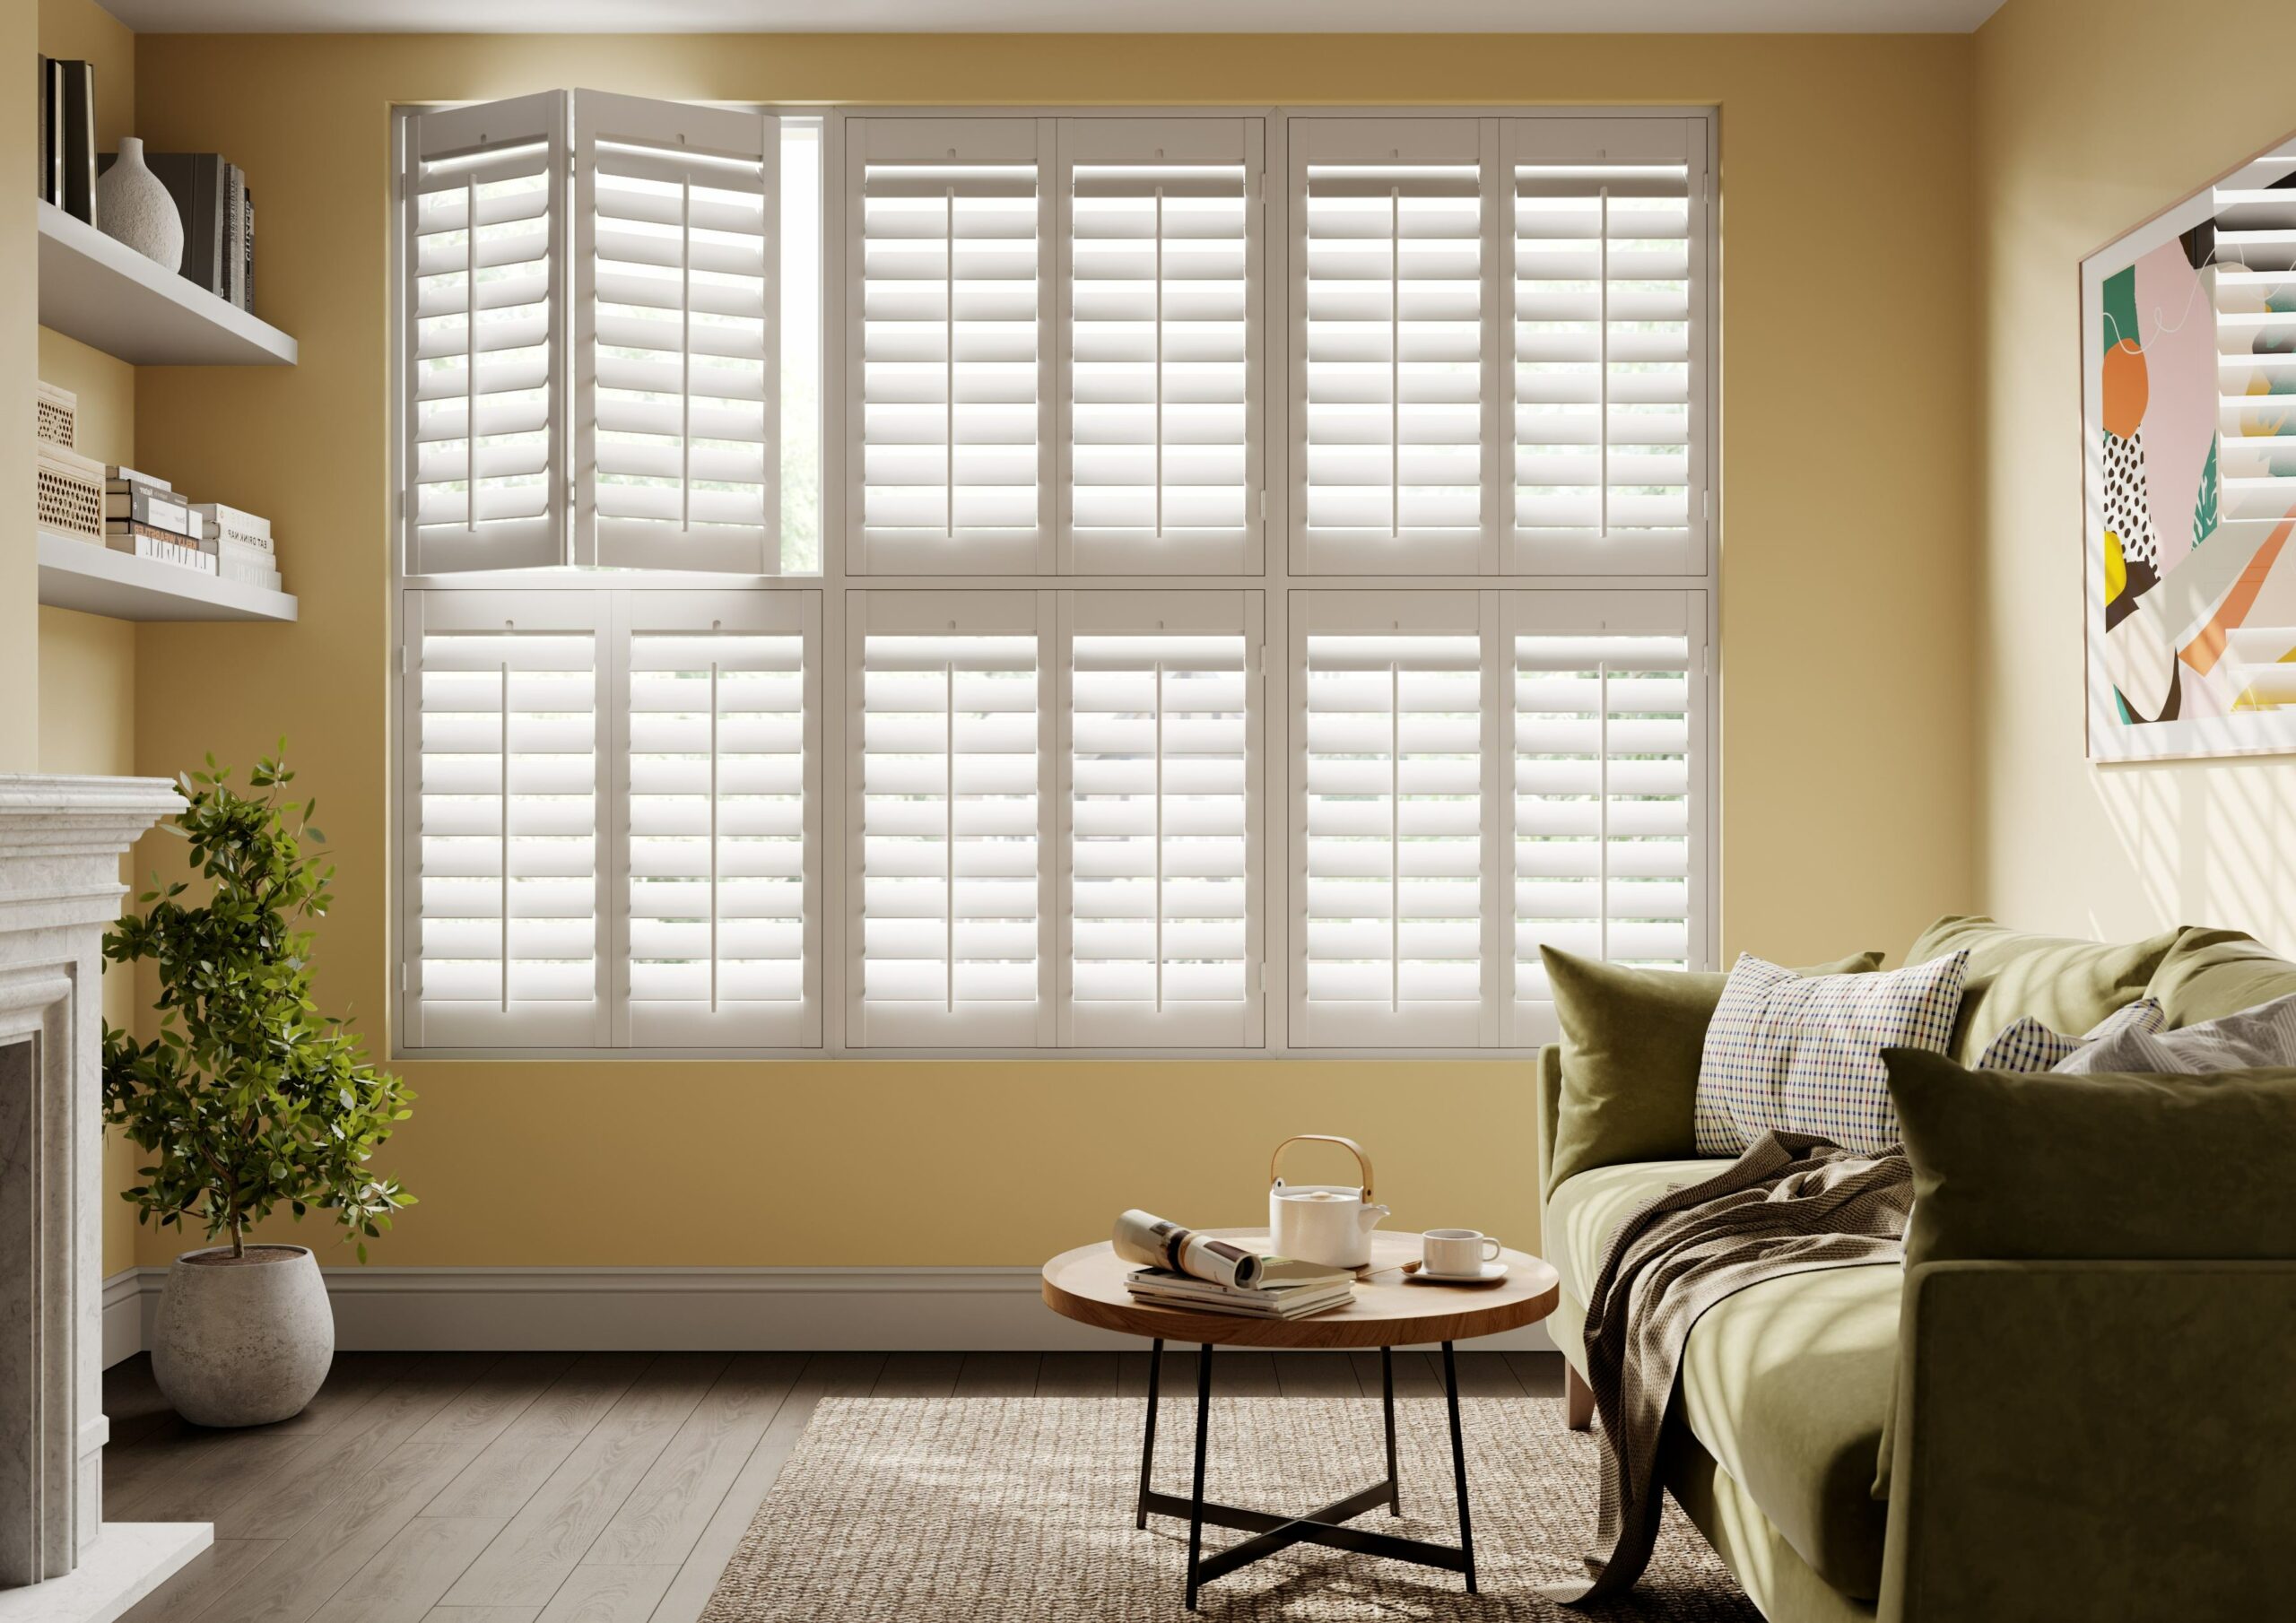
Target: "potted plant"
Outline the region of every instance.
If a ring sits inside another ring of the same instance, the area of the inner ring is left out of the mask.
[[[102,1061],[106,1119],[155,1158],[124,1197],[161,1228],[202,1225],[211,1245],[179,1255],[166,1280],[152,1350],[154,1379],[178,1411],[196,1424],[230,1428],[273,1422],[298,1413],[317,1392],[331,1363],[335,1327],[313,1253],[300,1245],[248,1243],[246,1232],[284,1204],[300,1219],[313,1205],[333,1212],[365,1261],[366,1245],[413,1196],[368,1167],[372,1152],[408,1115],[413,1096],[397,1078],[377,1071],[344,1020],[317,1014],[312,996],[309,923],[326,913],[334,867],[304,844],[324,845],[310,801],[297,805],[285,794],[294,777],[278,759],[259,761],[242,795],[209,756],[206,770],[180,778],[188,806],[164,829],[188,840],[190,865],[206,881],[204,900],[186,900],[187,883],[155,884],[104,939],[104,956],[113,964],[152,963],[159,977],[160,1033],[147,1045],[106,1025]]]

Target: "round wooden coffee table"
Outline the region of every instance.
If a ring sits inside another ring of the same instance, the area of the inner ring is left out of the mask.
[[[1201,1585],[1298,1543],[1313,1543],[1460,1572],[1470,1593],[1475,1587],[1472,1532],[1454,1353],[1454,1341],[1513,1330],[1543,1320],[1556,1306],[1560,1277],[1545,1261],[1516,1251],[1502,1252],[1509,1277],[1495,1285],[1462,1286],[1410,1280],[1402,1269],[1421,1252],[1416,1234],[1374,1234],[1370,1270],[1359,1280],[1352,1304],[1324,1314],[1285,1322],[1214,1314],[1137,1301],[1125,1288],[1134,1265],[1119,1260],[1106,1242],[1063,1253],[1043,1267],[1042,1296],[1052,1310],[1082,1323],[1152,1339],[1152,1347],[1135,1525],[1143,1528],[1150,1513],[1188,1518],[1189,1531],[1186,1600],[1193,1611]],[[1204,1496],[1213,1349],[1220,1345],[1300,1350],[1375,1348],[1381,1350],[1387,1468],[1386,1480],[1302,1515],[1291,1516],[1205,1502]],[[1458,1547],[1380,1533],[1346,1523],[1381,1505],[1399,1516],[1392,1366],[1394,1346],[1440,1342],[1460,1528]],[[1162,1346],[1166,1340],[1199,1345],[1193,1489],[1186,1499],[1154,1490],[1151,1482]],[[1206,1522],[1256,1534],[1207,1558],[1202,1551],[1202,1528]],[[1205,1230],[1217,1237],[1265,1240],[1265,1230]]]

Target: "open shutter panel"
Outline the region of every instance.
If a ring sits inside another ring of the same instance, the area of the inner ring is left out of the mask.
[[[1512,509],[1509,568],[1606,573],[1704,571],[1706,451],[1706,126],[1700,120],[1611,118],[1509,121],[1509,165],[1512,184]]]
[[[1044,501],[1050,441],[1045,420],[1051,345],[1041,307],[1054,120],[942,120],[871,117],[848,122],[852,255],[860,286],[848,318],[854,512],[860,572],[1039,573],[1053,568]]]
[[[410,1041],[416,1046],[598,1046],[610,1039],[601,985],[602,850],[605,809],[600,794],[602,628],[596,617],[598,600],[583,594],[410,593],[409,597],[411,768],[417,788],[412,870],[416,984],[412,989]]]
[[[1300,495],[1295,524],[1305,545],[1296,566],[1318,572],[1477,572],[1486,568],[1484,320],[1486,178],[1483,123],[1474,120],[1302,121],[1293,125],[1300,326]]]
[[[2296,509],[2296,161],[2286,151],[2252,162],[2215,188],[2212,285],[2220,362],[2220,421],[2217,509],[2221,523],[2280,523]],[[2258,643],[2279,639],[2275,647],[2242,650],[2265,663],[2276,662],[2289,639],[2272,629]],[[2192,542],[2205,540],[2196,517]],[[2108,329],[2108,343],[2121,336]]]
[[[1260,1042],[1257,810],[1259,594],[1209,593],[1075,593],[1067,599],[1068,805],[1067,995],[1060,1041],[1078,1045],[1242,1046]]]
[[[760,115],[578,90],[573,93],[576,146],[576,458],[582,473],[575,517],[578,558],[609,567],[769,573],[778,568],[778,120]]]
[[[1049,752],[1040,646],[1051,616],[1050,593],[855,593],[849,599],[856,686],[858,919],[848,971],[855,1005],[848,1040],[857,1046],[1034,1046],[1052,1037],[1042,933],[1048,916],[1041,768]]]
[[[564,92],[422,114],[410,122],[405,191],[408,315],[405,322],[406,467],[403,502],[407,567],[415,575],[552,566],[567,562],[566,363],[564,258],[569,132]]]
[[[813,764],[818,758],[818,594],[709,594],[644,592],[625,595],[626,863],[623,955],[627,967],[625,1039],[631,1046],[814,1046],[821,1040]]]
[[[1292,1040],[1303,1046],[1481,1046],[1492,1039],[1490,978],[1483,972],[1490,856],[1483,825],[1487,768],[1486,599],[1475,593],[1426,593],[1382,597],[1352,594],[1294,595],[1292,613],[1300,683],[1296,717],[1300,793],[1300,942]]]
[[[1559,593],[1510,594],[1507,614],[1513,715],[1513,835],[1515,1000],[1510,1043],[1552,1041],[1556,1034],[1540,946],[1644,968],[1708,968],[1704,616],[1702,595],[1674,592]]]
[[[1257,565],[1261,476],[1259,356],[1261,120],[1207,119],[1070,119],[1060,125],[1061,170],[1066,180],[1069,360],[1065,405],[1069,476],[1064,567],[1086,573],[1236,573]]]

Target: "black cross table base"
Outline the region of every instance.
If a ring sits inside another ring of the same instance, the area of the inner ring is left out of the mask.
[[[1159,1337],[1152,1345],[1135,1526],[1144,1528],[1150,1513],[1188,1519],[1189,1526],[1186,1602],[1195,1611],[1200,1586],[1297,1544],[1311,1543],[1459,1572],[1469,1593],[1477,1588],[1453,1344],[1442,1342],[1443,1369],[1460,1530],[1459,1546],[1395,1536],[1346,1524],[1355,1518],[1385,1504],[1391,1515],[1400,1516],[1391,1349],[1381,1347],[1387,1480],[1301,1516],[1287,1516],[1208,1502],[1204,1497],[1209,1423],[1213,1346],[1200,1347],[1192,1493],[1187,1497],[1159,1492],[1151,1486],[1163,1341]],[[1241,1529],[1256,1535],[1207,1557],[1201,1549],[1205,1523]]]

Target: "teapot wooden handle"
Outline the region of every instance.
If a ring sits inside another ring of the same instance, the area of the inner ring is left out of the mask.
[[[1272,1185],[1282,1183],[1275,1167],[1282,1150],[1295,1141],[1324,1141],[1341,1145],[1352,1153],[1358,1161],[1362,1176],[1362,1199],[1368,1202],[1372,1197],[1372,1167],[1364,1150],[1355,1141],[1344,1136],[1319,1134],[1302,1134],[1291,1136],[1279,1143],[1271,1155],[1270,1176]]]

